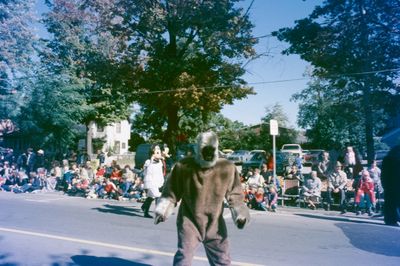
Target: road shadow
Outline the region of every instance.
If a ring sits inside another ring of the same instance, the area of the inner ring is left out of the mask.
[[[14,262],[10,262],[8,261],[10,256],[11,256],[11,254],[3,253],[5,254],[0,254],[0,266],[19,266],[19,264]]]
[[[384,225],[382,224],[376,222],[378,221],[371,221],[370,218],[366,218],[365,220],[357,219],[358,220],[351,219],[348,217],[343,216],[343,217],[324,216],[320,215],[310,214],[303,214],[297,213],[294,215],[299,216],[309,218],[317,219],[334,221],[345,222],[353,223],[358,224],[362,224],[379,225]]]
[[[100,212],[107,213],[117,214],[117,215],[136,216],[143,217],[143,214],[141,210],[137,208],[134,207],[120,206],[108,204],[106,204],[102,206],[104,207],[92,208],[92,210],[96,210]]]
[[[353,246],[359,249],[372,253],[388,256],[396,257],[400,257],[400,230],[387,226],[371,226],[367,224],[338,223],[334,225],[341,229],[346,236],[350,241]]]
[[[127,260],[114,257],[100,257],[85,255],[77,255],[71,257],[72,261],[77,265],[84,266],[94,266],[92,265],[101,266],[111,266],[109,265],[116,266],[150,266],[150,264],[146,264],[138,262],[129,261]]]

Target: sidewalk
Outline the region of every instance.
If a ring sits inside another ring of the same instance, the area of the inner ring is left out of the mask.
[[[277,213],[284,213],[303,216],[310,217],[335,220],[342,221],[346,221],[362,223],[367,223],[380,225],[384,225],[383,216],[381,213],[377,213],[369,217],[367,213],[363,214],[357,215],[353,212],[349,211],[344,214],[341,214],[340,211],[333,210],[327,211],[321,208],[319,209],[313,210],[305,208],[296,207],[288,206],[278,207]]]

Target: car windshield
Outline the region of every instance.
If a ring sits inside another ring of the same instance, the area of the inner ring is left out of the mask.
[[[286,145],[281,149],[288,150],[298,150],[299,148],[299,146],[297,145]]]
[[[236,151],[232,154],[235,155],[242,155],[246,154],[247,151],[243,150],[240,150]]]
[[[263,153],[259,152],[257,152],[251,157],[251,161],[261,161],[263,158]]]

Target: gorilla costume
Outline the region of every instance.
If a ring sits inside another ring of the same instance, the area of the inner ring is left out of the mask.
[[[398,221],[400,221],[400,162],[400,144],[391,149],[387,156],[383,158],[382,167],[382,174],[381,179],[382,185],[384,189],[384,220],[385,224],[394,226],[398,226]]]
[[[225,159],[218,159],[218,138],[214,132],[206,132],[198,135],[197,140],[197,151],[195,156],[184,158],[175,165],[168,179],[160,200],[155,211],[155,224],[166,220],[178,202],[181,201],[177,218],[178,248],[174,258],[174,265],[190,265],[195,252],[200,243],[204,245],[210,265],[230,265],[230,259],[226,225],[223,216],[225,198],[227,200],[233,220],[238,228],[243,228],[249,221],[249,211],[245,204],[239,175],[234,164]]]

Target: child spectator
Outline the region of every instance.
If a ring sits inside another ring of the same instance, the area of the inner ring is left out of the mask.
[[[277,206],[278,196],[277,189],[275,188],[276,187],[272,185],[268,187],[268,191],[265,199],[266,207],[269,211],[276,212]]]
[[[251,209],[255,208],[255,197],[257,190],[257,186],[255,185],[251,185],[253,186],[249,186],[249,188],[245,196],[245,201],[247,202],[247,206]]]
[[[254,202],[254,208],[257,210],[261,210],[266,211],[268,210],[266,204],[265,200],[266,200],[267,195],[263,187],[259,187],[255,195]]]

